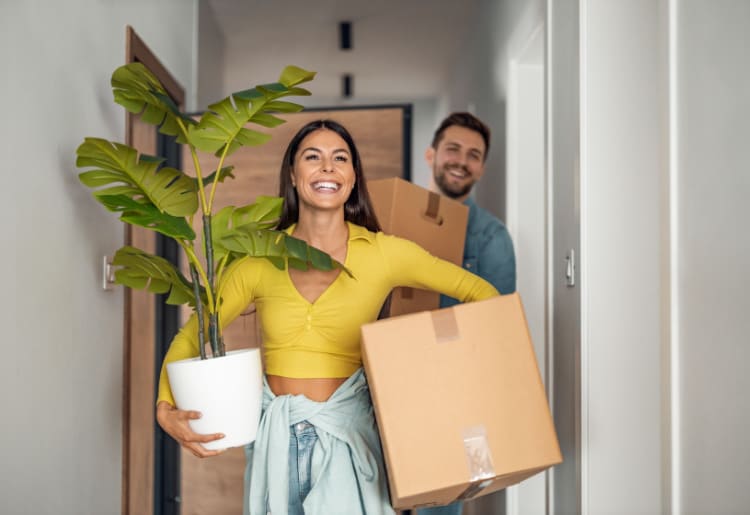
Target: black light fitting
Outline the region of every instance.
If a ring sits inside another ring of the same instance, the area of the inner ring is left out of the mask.
[[[352,22],[348,21],[343,21],[339,23],[339,48],[342,50],[351,50],[353,46],[352,43]]]
[[[349,98],[353,96],[353,76],[350,74],[343,74],[341,77],[341,94],[342,98]]]

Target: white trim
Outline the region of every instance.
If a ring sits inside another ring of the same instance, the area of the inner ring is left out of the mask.
[[[545,2],[543,44],[545,52],[544,57],[544,122],[545,154],[544,158],[545,208],[545,227],[544,262],[545,276],[544,281],[545,289],[544,296],[546,300],[545,305],[545,384],[547,397],[554,420],[554,347],[553,342],[554,316],[554,306],[553,289],[550,285],[554,279],[553,260],[551,256],[554,249],[554,243],[553,209],[551,201],[553,188],[552,181],[551,159],[552,151],[552,116],[551,105],[552,89],[549,84],[551,65],[551,43],[550,30],[551,26],[550,11],[550,0]],[[554,474],[548,469],[545,473],[545,515],[550,515],[555,505],[554,494]]]
[[[541,20],[529,33],[523,44],[508,61],[508,76],[506,126],[506,224],[510,233],[516,238],[516,249],[517,259],[530,250],[541,258],[533,283],[529,283],[528,268],[525,275],[519,273],[517,288],[531,287],[527,310],[534,310],[531,318],[534,325],[532,329],[537,345],[540,370],[545,380],[549,376],[548,325],[547,321],[549,309],[547,274],[548,260],[548,226],[546,150],[547,146],[545,109],[546,105],[545,62],[545,23]],[[505,514],[510,515],[543,515],[548,512],[548,473],[529,479],[522,485],[515,485],[506,489]],[[528,108],[533,108],[534,122],[538,124],[539,133],[535,136],[526,133],[531,113]],[[540,226],[534,225],[534,231],[521,234],[529,229],[527,215],[534,216],[541,215]],[[526,169],[530,150],[539,160],[539,168]],[[529,172],[534,174],[534,187],[539,186],[539,190],[531,191],[525,181]],[[529,98],[529,91],[539,92],[539,97]],[[528,247],[531,241],[533,251]]]
[[[669,309],[670,339],[669,343],[670,391],[670,454],[671,462],[670,479],[670,493],[671,515],[679,515],[682,511],[680,500],[681,481],[680,470],[681,465],[680,454],[680,379],[679,356],[679,249],[679,211],[678,180],[679,164],[678,141],[678,97],[677,92],[678,70],[677,32],[678,28],[677,17],[678,0],[668,0],[668,16],[669,102],[669,256],[670,305]]]
[[[509,61],[508,78],[508,93],[506,103],[508,107],[506,117],[507,130],[506,143],[506,211],[505,222],[510,235],[518,234],[518,165],[518,111],[517,107],[518,87],[518,58]]]
[[[518,485],[514,485],[507,488],[506,491],[506,515],[520,515],[520,500],[519,489]]]
[[[578,264],[581,306],[580,311],[580,367],[579,371],[580,383],[580,418],[579,422],[580,460],[580,477],[579,490],[581,515],[588,515],[589,511],[589,471],[588,434],[589,412],[589,350],[588,317],[589,313],[588,264],[588,215],[589,201],[588,182],[588,147],[587,88],[588,56],[587,52],[588,36],[587,18],[588,14],[588,1],[582,0],[580,4],[579,21],[579,89],[580,93],[579,102],[580,115],[579,170],[580,210],[580,247]]]

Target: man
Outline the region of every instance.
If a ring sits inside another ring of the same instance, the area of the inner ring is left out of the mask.
[[[512,240],[503,222],[477,205],[470,195],[473,187],[483,175],[490,142],[490,130],[483,122],[470,113],[458,112],[450,115],[443,121],[435,132],[431,146],[426,150],[425,159],[433,171],[431,190],[462,202],[469,207],[469,214],[464,252],[464,267],[493,284],[501,294],[513,293],[516,289],[516,275],[515,258]],[[447,297],[441,300],[441,308],[453,305],[459,301]]]
[[[473,187],[483,175],[490,142],[490,130],[484,123],[470,113],[456,112],[444,119],[436,131],[431,146],[426,150],[425,157],[433,172],[430,190],[462,202],[469,207],[469,213],[464,251],[463,267],[493,284],[501,294],[513,293],[516,289],[516,275],[515,258],[512,240],[503,222],[477,205],[470,196]],[[461,515],[462,504],[457,502],[443,507],[424,508],[417,511],[419,515]],[[459,303],[456,299],[442,296],[441,307],[447,307]]]

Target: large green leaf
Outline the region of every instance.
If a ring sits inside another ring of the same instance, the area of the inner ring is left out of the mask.
[[[303,106],[295,103],[283,101],[273,101],[266,104],[266,109],[272,112],[290,113],[294,113],[303,110]]]
[[[229,251],[239,254],[248,255],[255,257],[261,257],[276,258],[271,260],[278,268],[283,269],[286,261],[287,254],[284,236],[287,236],[283,232],[272,230],[254,230],[246,225],[245,230],[236,229],[223,236],[221,240],[222,245]]]
[[[276,224],[281,215],[283,204],[283,198],[279,197],[261,195],[256,198],[254,203],[234,210],[233,215],[233,225],[236,227],[249,223],[263,223]]]
[[[233,206],[227,206],[212,216],[211,221],[211,232],[213,247],[214,262],[218,263],[222,261],[226,255],[232,252],[224,245],[222,240],[232,229],[232,214],[235,209]]]
[[[315,77],[316,73],[301,68],[293,65],[289,65],[282,71],[279,82],[288,88],[295,86],[302,83],[311,81]]]
[[[141,119],[147,123],[158,126],[160,132],[169,135],[176,136],[179,143],[186,143],[184,131],[180,128],[179,119],[186,128],[197,123],[192,118],[182,113],[153,74],[143,64],[135,62],[124,65],[116,69],[112,76],[111,81],[115,101],[132,113],[141,115]]]
[[[132,147],[98,138],[87,138],[78,148],[76,164],[79,168],[94,168],[78,175],[82,183],[92,188],[108,185],[115,185],[110,188],[97,191],[94,196],[115,195],[125,195],[142,204],[147,201],[154,205],[157,210],[173,216],[189,216],[195,213],[198,207],[197,186],[194,179],[176,169],[168,167],[159,168],[164,159],[141,155]]]
[[[235,177],[233,173],[234,166],[226,166],[221,168],[221,170],[215,171],[202,179],[204,184],[209,184],[213,182],[217,174],[219,175],[218,182],[222,183],[228,178],[234,179]],[[196,184],[197,189],[197,178],[193,178]]]
[[[227,155],[231,155],[234,151],[243,146],[259,146],[271,139],[270,135],[243,127],[252,117],[249,104],[243,102],[233,103],[233,97],[230,96],[220,102],[209,106],[209,111],[205,112],[196,128],[191,128],[188,136],[189,142],[199,150],[220,155],[225,147],[228,146]]]
[[[221,155],[225,150],[228,156],[241,147],[261,145],[270,139],[270,135],[247,128],[248,122],[267,127],[274,127],[285,121],[270,114],[272,112],[293,112],[302,108],[293,103],[277,101],[282,97],[294,95],[309,95],[309,91],[295,86],[313,79],[316,72],[310,72],[294,66],[288,66],[283,70],[279,82],[261,86],[233,94],[218,103],[209,106],[209,110],[205,112],[196,126],[190,126],[188,140],[196,149]]]
[[[306,270],[313,268],[326,271],[336,269],[341,269],[351,276],[351,272],[341,263],[333,259],[329,255],[318,249],[309,245],[303,240],[293,237],[282,231],[265,229],[255,229],[248,225],[237,228],[221,240],[223,244],[229,251],[244,255],[268,258],[278,268],[283,269],[285,264],[295,269]]]
[[[173,264],[161,257],[150,254],[133,247],[126,246],[118,250],[113,259],[112,264],[116,267],[115,274],[115,281],[119,283],[134,289],[145,289],[153,293],[162,294],[169,294],[166,300],[168,304],[177,305],[188,304],[195,307],[195,298],[191,282],[186,279]]]
[[[232,251],[224,245],[224,238],[231,238],[235,231],[244,232],[269,229],[276,225],[280,216],[283,202],[280,197],[259,196],[253,204],[239,208],[231,206],[225,207],[212,217],[212,237],[214,249],[214,258],[217,262]],[[244,254],[235,252],[228,262]]]
[[[100,195],[95,193],[95,197],[110,211],[122,213],[120,218],[123,222],[153,230],[170,237],[182,240],[194,240],[196,236],[194,231],[185,218],[176,217],[160,212],[150,203],[140,203],[125,195]]]

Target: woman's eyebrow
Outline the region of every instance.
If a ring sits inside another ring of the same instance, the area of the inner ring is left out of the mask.
[[[312,151],[321,152],[322,154],[322,150],[316,147],[310,146],[311,147],[306,147],[302,149],[301,149],[300,153],[303,153],[307,151]],[[345,148],[337,148],[339,149],[334,149],[332,153],[336,153],[343,152],[349,154],[350,152]]]

